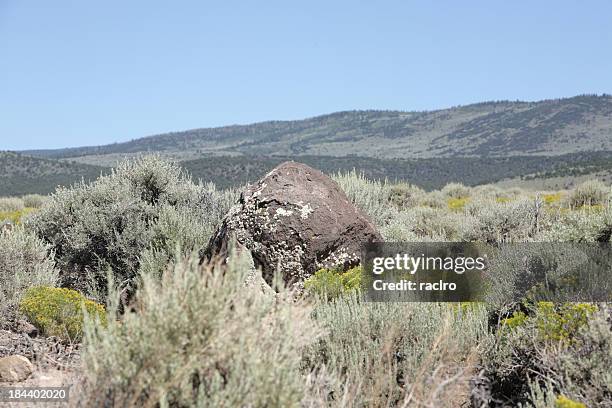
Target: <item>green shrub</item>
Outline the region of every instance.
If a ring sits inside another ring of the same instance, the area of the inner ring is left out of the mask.
[[[304,281],[304,288],[310,293],[323,298],[333,299],[343,294],[360,289],[361,284],[362,272],[362,267],[358,266],[343,272],[326,269],[321,269]]]
[[[604,307],[600,304],[601,311],[593,313],[579,329],[578,334],[565,350],[557,348],[548,349],[544,356],[546,362],[543,366],[543,370],[550,369],[552,379],[561,384],[557,389],[558,393],[576,401],[580,401],[589,407],[603,407],[612,406],[612,380],[610,370],[612,363],[612,335],[609,306]]]
[[[576,299],[577,295],[584,297],[605,289],[608,281],[605,273],[583,273],[584,270],[593,271],[593,267],[604,272],[612,267],[612,261],[606,257],[608,251],[603,250],[597,246],[588,245],[575,245],[540,242],[538,243],[517,243],[501,246],[496,250],[493,245],[485,250],[496,252],[489,259],[487,267],[486,291],[485,296],[486,302],[493,308],[497,309],[504,315],[506,306],[514,304],[518,299],[526,303],[533,303],[543,300],[558,299]]]
[[[603,205],[607,202],[611,189],[602,182],[598,180],[589,180],[575,187],[568,197],[568,202],[570,206],[575,208],[585,206]]]
[[[562,395],[558,397],[557,397],[555,401],[555,408],[587,408],[585,404],[572,400]]]
[[[586,303],[567,303],[556,307],[552,302],[537,302],[535,317],[528,317],[523,311],[515,311],[511,317],[501,320],[502,327],[513,329],[524,326],[531,322],[535,324],[538,339],[542,341],[549,341],[566,343],[574,341],[574,337],[579,333],[579,329],[586,324],[589,317],[598,310],[597,305]]]
[[[562,342],[571,342],[578,333],[580,328],[586,324],[589,316],[596,312],[598,309],[596,305],[585,303],[577,303],[565,304],[556,307],[552,302],[540,302],[537,304],[536,325],[539,338],[547,341]]]
[[[99,320],[102,325],[106,324],[106,315],[104,307],[86,298],[78,292],[71,289],[39,286],[28,289],[20,302],[19,309],[41,332],[49,336],[56,336],[65,340],[79,340],[83,333],[84,311],[89,315]]]
[[[469,200],[469,198],[468,197],[456,198],[452,197],[447,200],[448,206],[449,209],[453,211],[459,211],[463,210],[463,209]]]
[[[511,330],[503,329],[508,326],[508,320],[502,321],[502,326],[482,344],[483,351],[481,360],[483,371],[492,392],[491,399],[507,401],[513,406],[530,402],[538,406],[551,406],[551,398],[541,395],[541,387],[550,388],[545,394],[562,395],[572,400],[585,402],[587,406],[609,406],[612,402],[612,384],[609,371],[609,367],[612,362],[612,333],[610,323],[607,319],[609,311],[605,307],[601,310],[594,304],[565,304],[556,306],[546,302],[540,302],[529,316],[515,314],[509,321],[513,322]]]
[[[562,202],[561,201],[563,197],[563,193],[561,192],[557,192],[555,193],[551,193],[545,194],[544,193],[542,197],[544,202],[548,205],[554,205],[560,202]]]
[[[49,201],[31,221],[31,225],[38,235],[54,247],[56,260],[62,271],[62,286],[85,290],[92,283],[104,292],[107,270],[113,270],[117,283],[128,286],[136,276],[143,256],[151,257],[154,252],[159,265],[164,265],[179,247],[185,254],[203,247],[227,210],[219,200],[220,194],[209,187],[194,184],[186,174],[176,165],[153,156],[148,156],[134,160],[121,163],[111,175],[101,177],[91,184],[78,184],[71,188],[62,188],[50,197]],[[149,267],[155,263],[148,262]]]
[[[523,326],[527,320],[527,316],[524,312],[520,311],[515,311],[511,317],[506,318],[501,321],[502,328],[506,328],[513,329]]]
[[[288,407],[299,406],[306,392],[306,382],[300,371],[301,349],[317,340],[320,333],[311,319],[311,309],[301,302],[286,297],[282,289],[276,299],[269,299],[255,289],[245,287],[244,282],[248,268],[245,259],[233,256],[227,268],[200,266],[198,257],[178,262],[159,279],[146,274],[136,295],[134,307],[138,312],[124,315],[122,321],[110,321],[106,327],[93,321],[86,325],[86,340],[83,355],[85,377],[81,396],[84,406],[178,406],[217,406]]]
[[[36,208],[21,208],[23,209],[12,211],[4,212],[0,212],[0,222],[7,221],[13,224],[21,224],[26,217],[36,212]]]
[[[531,398],[530,405],[534,408],[588,408],[585,404],[566,397],[563,395],[556,395],[554,385],[549,381],[542,385],[536,382],[531,382],[530,385]]]
[[[0,328],[14,317],[14,313],[25,292],[29,287],[43,285],[52,286],[56,284],[58,277],[58,273],[47,246],[33,234],[27,231],[22,227],[17,227],[13,231],[0,233]]]

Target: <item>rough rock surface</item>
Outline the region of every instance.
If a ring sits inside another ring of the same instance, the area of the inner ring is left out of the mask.
[[[44,367],[57,368],[72,367],[80,364],[80,344],[64,344],[60,339],[53,337],[44,337],[40,336],[33,338],[24,333],[18,333],[6,330],[0,330],[0,358],[13,355],[22,355],[34,362],[37,366]]]
[[[229,243],[235,240],[239,246],[249,250],[257,268],[261,268],[266,282],[271,283],[277,267],[287,283],[301,282],[321,267],[346,269],[359,263],[360,250],[362,243],[383,240],[375,227],[365,214],[354,206],[337,184],[326,175],[306,165],[294,162],[284,162],[274,169],[256,184],[248,186],[241,196],[238,203],[229,211],[222,224],[213,236],[205,252],[206,257],[227,256]]]
[[[26,357],[18,355],[14,355],[6,357],[0,358],[0,382],[22,382],[29,378],[33,372],[34,368],[31,362]]]
[[[22,333],[27,335],[30,337],[34,338],[38,336],[39,332],[39,330],[33,325],[27,321],[23,319],[21,319],[17,321],[16,325],[16,329],[18,333]]]

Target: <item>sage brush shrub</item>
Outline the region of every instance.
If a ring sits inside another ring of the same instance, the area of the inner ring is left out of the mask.
[[[541,210],[534,201],[526,198],[513,201],[498,203],[500,202],[480,201],[474,206],[468,206],[465,211],[474,217],[474,221],[471,226],[471,231],[467,231],[464,238],[468,241],[481,241],[490,243],[503,242],[520,242],[531,241],[533,237],[538,231],[538,223],[544,215]]]
[[[539,235],[540,240],[554,242],[610,242],[612,235],[612,210],[609,206],[599,211],[592,211],[586,208],[582,208],[577,210],[564,212],[559,215],[555,223],[551,224],[549,229],[542,231]]]
[[[219,194],[208,187],[194,183],[177,165],[153,156],[147,156],[131,161],[122,162],[110,175],[101,177],[91,184],[80,183],[70,188],[62,188],[50,197],[48,202],[31,221],[30,225],[42,239],[53,247],[56,260],[62,271],[62,285],[84,290],[91,281],[104,290],[107,270],[112,270],[118,283],[129,286],[136,276],[143,256],[147,257],[149,267],[155,265],[159,267],[169,260],[179,246],[184,254],[204,246],[226,210],[218,199]]]
[[[609,200],[611,191],[610,186],[607,186],[602,182],[598,180],[589,180],[575,187],[568,197],[568,204],[572,207],[592,206],[605,204]]]
[[[409,227],[410,225],[411,217],[403,211],[398,213],[384,225],[380,227],[380,232],[386,242],[411,242],[418,241],[423,238],[418,237],[414,231]]]
[[[612,375],[609,368],[612,363],[612,333],[609,320],[610,311],[606,305],[578,304],[555,305],[543,302],[535,306],[531,314],[521,317],[519,313],[501,321],[498,329],[483,342],[481,363],[485,382],[490,390],[480,395],[477,406],[482,403],[517,405],[530,403],[544,407],[542,395],[537,389],[548,389],[549,397],[560,396],[587,406],[607,407],[612,406]]]
[[[504,191],[498,187],[493,185],[480,185],[482,186],[477,186],[472,189],[472,197],[482,197],[490,199],[493,198],[497,198],[501,196],[505,196],[506,195]]]
[[[22,227],[18,227],[12,231],[0,233],[0,327],[4,326],[9,320],[13,319],[17,306],[28,288],[41,285],[52,286],[56,284],[58,277],[58,273],[48,247],[32,233]]]
[[[460,183],[449,183],[441,189],[441,192],[448,197],[457,199],[469,197],[471,194],[471,188],[467,187]]]
[[[447,198],[442,192],[438,191],[433,191],[426,194],[421,200],[420,205],[422,206],[429,207],[437,209],[447,209]]]
[[[23,202],[25,207],[32,208],[41,208],[45,203],[47,199],[47,197],[42,195],[36,194],[29,194],[22,197]]]
[[[530,406],[534,408],[588,408],[585,404],[571,399],[563,395],[557,395],[555,391],[553,383],[547,382],[546,384],[542,385],[537,382],[530,382]]]
[[[353,204],[365,212],[372,220],[377,225],[385,225],[395,214],[394,208],[389,205],[391,194],[391,189],[387,183],[379,181],[374,181],[367,179],[364,175],[354,171],[338,174],[332,177],[346,194]]]
[[[257,289],[245,287],[244,283],[248,269],[248,260],[234,255],[227,266],[200,266],[198,256],[177,263],[159,279],[145,274],[135,298],[134,313],[126,313],[119,322],[111,318],[106,326],[96,322],[86,324],[84,354],[85,376],[81,398],[86,406],[117,407],[148,406],[207,407],[220,406],[287,407],[298,406],[304,398],[306,387],[300,368],[302,350],[317,339],[320,332],[310,317],[311,309],[301,302],[283,298],[283,289],[277,299],[264,297]],[[111,305],[108,310],[112,316],[116,307]]]
[[[23,200],[19,198],[15,197],[0,197],[0,212],[13,212],[23,210],[25,206]]]
[[[538,295],[540,288],[525,289],[524,262],[542,256],[544,250],[553,260],[560,250],[567,261],[558,265],[551,279],[566,279],[585,255],[578,253],[567,256],[567,248],[555,246],[555,242],[610,242],[612,234],[612,211],[609,204],[609,188],[600,183],[588,183],[570,192],[548,192],[542,195],[517,189],[502,190],[489,186],[473,188],[469,194],[454,186],[423,194],[417,206],[409,207],[395,204],[383,212],[394,190],[393,184],[375,193],[367,180],[345,182],[355,202],[362,202],[361,208],[374,217],[385,239],[391,241],[479,241],[495,244],[502,242],[550,242],[548,246],[539,245],[500,255],[501,262],[489,271],[493,290],[488,291],[488,304],[482,307],[479,334],[472,344],[479,350],[476,358],[451,344],[450,349],[464,352],[453,354],[456,365],[445,363],[445,355],[434,355],[424,360],[433,364],[423,369],[418,359],[407,360],[404,356],[416,357],[425,355],[439,343],[429,341],[433,329],[412,323],[409,308],[419,308],[420,314],[441,327],[440,318],[426,309],[435,305],[361,304],[358,295],[342,294],[331,302],[317,306],[315,316],[329,331],[304,358],[312,373],[308,377],[313,405],[374,406],[460,406],[464,401],[441,398],[435,384],[449,384],[438,377],[438,381],[427,380],[432,365],[468,369],[473,363],[477,365],[472,383],[472,406],[594,407],[612,407],[612,376],[609,369],[612,363],[610,311],[607,305],[573,304],[555,305],[544,303],[531,307],[516,303],[516,299]],[[382,315],[373,325],[371,314],[377,308],[388,308]],[[416,389],[404,380],[410,375],[418,377]],[[451,387],[456,395],[467,389]],[[424,333],[420,336],[410,337],[412,332]],[[449,337],[464,335],[459,330]],[[402,322],[389,316],[402,316]],[[404,320],[412,324],[403,328]],[[438,376],[443,369],[433,372]]]
[[[429,207],[414,207],[400,212],[391,220],[381,228],[381,232],[385,238],[389,241],[458,241],[462,239],[466,231],[470,226],[471,220],[464,215]]]
[[[349,269],[345,272],[327,269],[320,269],[313,275],[304,281],[304,289],[310,294],[325,299],[333,299],[350,292],[359,290],[361,286],[363,270],[364,269],[360,266]]]
[[[588,297],[595,298],[609,291],[607,271],[612,267],[612,262],[608,258],[609,250],[595,246],[573,245],[560,245],[554,242],[542,242],[538,243],[520,243],[489,250],[497,252],[488,261],[485,298],[488,305],[503,313],[506,305],[512,306],[517,302],[523,301],[534,302],[544,299],[572,299]],[[577,281],[580,285],[574,286]]]
[[[403,209],[417,206],[426,194],[424,190],[416,186],[404,183],[400,183],[389,186],[389,199],[390,203],[400,210]]]
[[[459,393],[468,387],[472,367],[476,362],[476,347],[480,338],[487,334],[486,311],[478,305],[459,309],[453,305],[434,303],[380,303],[363,301],[358,292],[351,292],[331,302],[321,303],[315,307],[314,318],[327,330],[325,335],[305,352],[304,362],[307,372],[312,372],[308,378],[311,389],[309,402],[313,406],[460,406]]]

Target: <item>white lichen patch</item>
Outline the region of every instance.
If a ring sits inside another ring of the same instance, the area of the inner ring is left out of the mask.
[[[302,280],[308,277],[303,267],[302,260],[304,250],[299,245],[291,246],[284,240],[261,248],[272,265],[276,265],[276,269],[280,272],[282,276]]]
[[[359,261],[359,257],[355,252],[349,253],[346,248],[342,247],[331,253],[329,255],[326,259],[317,262],[317,268],[321,268],[332,269],[344,265],[348,263],[353,263]]]
[[[300,213],[300,217],[305,220],[306,219],[307,219],[310,214],[314,211],[310,205],[310,204],[307,203],[306,205],[302,205],[300,208],[298,205],[298,210]]]
[[[294,213],[293,212],[292,210],[287,210],[283,208],[277,208],[276,211],[276,215],[279,216],[290,216]]]
[[[305,199],[296,202],[291,196],[268,194],[265,183],[260,183],[249,193],[244,194],[240,204],[233,206],[225,220],[226,226],[225,233],[232,232],[237,242],[250,250],[255,265],[263,267],[263,279],[269,283],[273,281],[275,271],[279,272],[286,281],[301,282],[312,274],[313,270],[324,268],[331,269],[359,263],[359,255],[345,245],[337,249],[337,244],[324,245],[327,239],[328,230],[332,230],[331,234],[336,234],[336,226],[319,225],[328,220],[313,220],[315,211],[320,212],[323,217],[327,217],[327,211],[333,211],[329,203]],[[311,265],[316,256],[316,269]],[[336,250],[330,253],[334,247]]]

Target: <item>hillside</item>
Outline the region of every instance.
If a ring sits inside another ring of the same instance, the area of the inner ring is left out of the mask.
[[[91,164],[108,163],[108,156],[115,158],[142,152],[159,152],[181,160],[192,159],[205,155],[318,156],[364,156],[382,158],[419,158],[465,156],[492,156],[557,155],[580,152],[612,150],[612,96],[585,95],[563,99],[534,102],[489,102],[425,112],[375,111],[346,111],[296,121],[272,121],[253,124],[191,130],[164,134],[103,146],[31,151],[25,153],[46,158],[69,158]]]
[[[428,190],[440,188],[451,182],[461,182],[467,185],[498,183],[505,186],[516,185],[540,187],[563,188],[573,185],[575,181],[596,177],[609,183],[612,172],[612,152],[596,152],[592,153],[574,153],[556,156],[514,156],[501,158],[491,157],[486,158],[462,157],[419,159],[380,159],[363,157],[297,156],[277,156],[273,157],[259,156],[213,156],[180,162],[181,166],[191,174],[194,179],[205,182],[212,181],[221,189],[256,181],[281,162],[291,160],[299,161],[319,169],[328,174],[356,170],[371,179],[410,182]],[[0,196],[34,193],[48,194],[59,185],[70,185],[83,179],[92,180],[109,169],[61,160],[35,158],[14,153],[0,152],[0,170],[4,176],[0,182]]]
[[[275,121],[169,133],[111,145],[22,152],[30,156],[7,153],[0,154],[0,168],[5,176],[0,183],[0,195],[52,192],[57,185],[70,184],[83,178],[92,179],[122,159],[152,153],[177,161],[197,179],[214,182],[220,187],[236,186],[259,178],[276,165],[286,160],[300,161],[329,173],[355,169],[374,179],[403,180],[428,189],[437,189],[450,182],[458,181],[468,185],[491,183],[563,187],[571,185],[577,180],[593,177],[608,181],[612,172],[612,96],[585,95],[564,99],[535,102],[488,102],[428,112],[370,111],[347,111],[297,121]]]
[[[371,179],[410,182],[428,190],[438,189],[451,182],[461,182],[467,185],[487,184],[509,179],[518,184],[531,180],[553,179],[561,187],[571,186],[573,178],[579,176],[598,177],[610,182],[600,175],[612,172],[612,152],[598,152],[596,153],[575,153],[557,156],[515,156],[504,158],[471,158],[467,157],[420,159],[379,159],[360,157],[296,156],[276,157],[209,157],[180,163],[194,178],[206,181],[214,181],[218,187],[222,188],[239,185],[258,180],[274,167],[284,161],[295,160],[309,165],[329,174],[350,171],[354,169]]]
[[[32,193],[48,194],[54,191],[60,185],[70,185],[83,179],[87,181],[94,179],[108,170],[100,167],[76,163],[30,157],[11,152],[0,152],[0,173],[2,177],[0,181],[0,196],[14,196]]]

